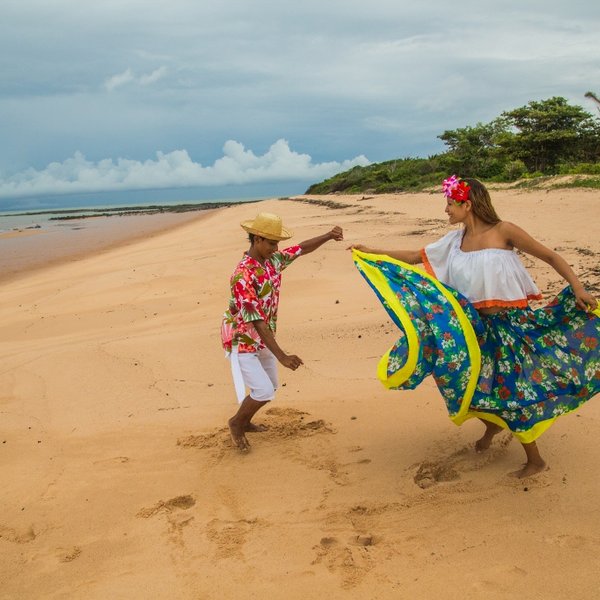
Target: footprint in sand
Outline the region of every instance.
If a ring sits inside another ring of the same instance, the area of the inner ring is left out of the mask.
[[[264,422],[265,430],[258,433],[261,437],[261,443],[271,443],[282,439],[297,438],[302,438],[324,433],[336,433],[324,420],[311,420],[308,413],[290,408],[283,408],[273,407],[264,412]],[[226,455],[233,448],[229,428],[224,427],[208,433],[183,437],[177,441],[177,445],[186,448],[208,449],[213,451],[219,459]],[[255,432],[246,432],[252,441]]]
[[[57,555],[59,562],[66,563],[74,561],[81,553],[81,547],[75,546],[66,550],[63,548],[57,548]]]
[[[330,572],[339,574],[342,581],[342,587],[347,589],[354,587],[359,584],[370,570],[374,567],[376,562],[372,554],[372,548],[375,540],[369,535],[355,535],[345,544],[333,537],[323,537],[314,548],[316,556],[311,564],[316,565],[323,564]]]
[[[508,431],[497,435],[490,447],[485,452],[476,453],[471,445],[465,446],[445,457],[437,460],[419,462],[417,472],[413,478],[415,483],[420,487],[425,489],[438,483],[459,480],[462,473],[479,470],[506,452],[507,447],[512,440],[512,436]]]
[[[256,528],[263,528],[268,524],[258,519],[242,519],[234,521],[225,521],[218,519],[214,519],[207,524],[206,530],[208,539],[215,544],[216,548],[215,555],[215,560],[218,561],[227,558],[243,559],[243,548],[248,538]]]
[[[6,526],[0,524],[0,539],[4,539],[10,542],[19,544],[23,544],[28,543],[36,539],[37,536],[32,526],[29,527],[22,532],[18,532],[16,529]]]
[[[138,517],[143,518],[149,518],[161,512],[170,513],[176,509],[187,510],[193,507],[196,502],[192,495],[181,495],[173,498],[167,501],[160,501],[151,507],[141,509],[137,514]]]
[[[454,481],[460,478],[460,476],[457,471],[453,468],[451,464],[446,464],[442,462],[435,463],[435,462],[426,461],[421,463],[418,470],[413,479],[418,486],[424,489],[428,488],[440,482]]]

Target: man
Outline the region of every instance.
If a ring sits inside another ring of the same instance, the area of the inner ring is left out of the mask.
[[[237,397],[240,404],[238,411],[228,422],[233,443],[241,452],[247,452],[250,446],[245,434],[248,431],[263,431],[261,427],[250,423],[253,416],[268,402],[273,399],[278,386],[277,361],[292,370],[296,370],[303,362],[299,356],[284,352],[275,339],[277,312],[282,271],[298,257],[312,252],[329,240],[342,241],[343,230],[336,226],[327,233],[279,251],[278,242],[291,238],[293,233],[285,228],[280,217],[270,213],[260,213],[252,220],[241,223],[242,228],[249,234],[250,248],[235,269],[230,281],[231,297],[228,310],[224,314],[221,333],[223,346],[230,359],[233,378]]]

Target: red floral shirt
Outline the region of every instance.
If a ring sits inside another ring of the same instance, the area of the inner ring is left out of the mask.
[[[281,272],[301,254],[301,247],[296,245],[275,253],[263,264],[246,254],[237,266],[230,280],[231,294],[228,310],[224,313],[221,330],[222,345],[229,353],[235,345],[240,353],[251,353],[266,348],[252,322],[258,320],[263,320],[275,335],[281,280]]]

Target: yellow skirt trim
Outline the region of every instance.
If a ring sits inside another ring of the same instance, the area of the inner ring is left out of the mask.
[[[457,300],[437,279],[417,267],[387,256],[366,253],[353,249],[353,259],[360,264],[361,269],[390,307],[398,316],[406,333],[408,345],[408,357],[401,369],[388,378],[387,371],[387,365],[391,349],[385,353],[378,364],[377,373],[378,377],[386,388],[397,387],[409,378],[415,369],[420,345],[416,330],[410,319],[408,313],[390,287],[386,279],[380,271],[368,264],[365,260],[389,262],[403,268],[417,273],[434,285],[450,304],[457,315],[467,346],[471,369],[469,380],[458,412],[450,417],[456,424],[460,424],[468,418],[469,406],[474,394],[480,373],[481,355],[476,336],[470,321]]]

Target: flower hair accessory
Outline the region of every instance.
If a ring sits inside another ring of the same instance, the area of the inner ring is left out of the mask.
[[[443,181],[443,192],[446,197],[451,198],[457,202],[462,203],[469,199],[470,187],[467,183],[458,178],[455,174]]]

